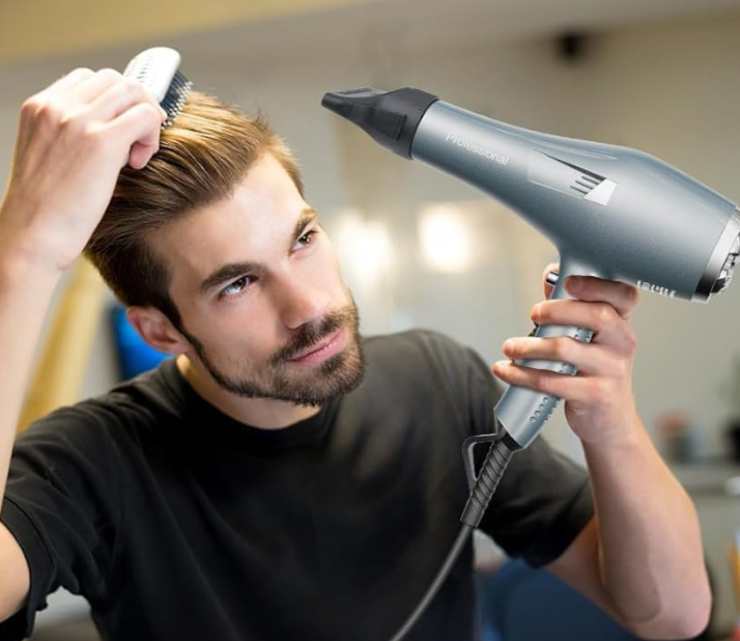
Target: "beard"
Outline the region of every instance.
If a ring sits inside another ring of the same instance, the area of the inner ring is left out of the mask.
[[[229,359],[228,374],[223,364],[215,362],[201,341],[181,327],[180,331],[190,342],[203,365],[213,379],[222,389],[245,398],[262,398],[286,401],[305,406],[320,406],[334,397],[348,393],[359,385],[364,375],[365,363],[359,332],[359,316],[356,304],[350,292],[350,304],[328,314],[322,319],[302,325],[296,332],[290,344],[279,350],[268,359],[264,367],[258,370],[236,359]],[[341,328],[348,330],[349,339],[343,350],[313,367],[296,366],[288,361],[317,344]]]

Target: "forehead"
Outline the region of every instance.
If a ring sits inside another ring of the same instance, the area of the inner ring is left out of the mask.
[[[170,271],[172,289],[193,289],[207,276],[224,263],[245,261],[268,262],[283,252],[296,221],[302,210],[307,206],[289,175],[273,156],[267,153],[256,161],[228,198],[193,211],[156,231],[149,239],[157,254],[165,260]]]

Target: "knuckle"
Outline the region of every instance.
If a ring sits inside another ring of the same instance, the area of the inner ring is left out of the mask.
[[[79,67],[72,70],[67,76],[75,76],[76,78],[85,79],[93,76],[95,72],[91,69],[87,67]]]
[[[552,306],[556,302],[554,301],[545,300],[540,302],[533,306],[532,310],[534,315],[532,319],[541,324],[551,317]]]
[[[39,105],[35,112],[36,118],[42,122],[48,124],[61,124],[65,119],[63,108],[52,101],[45,101]]]
[[[23,101],[20,111],[22,115],[27,117],[35,115],[40,107],[40,102],[37,96],[32,96]]]
[[[589,396],[590,396],[591,400],[597,403],[602,403],[610,398],[610,385],[607,379],[601,378],[594,378],[591,382],[591,388]]]
[[[107,147],[107,142],[108,138],[100,127],[90,126],[85,128],[82,138],[87,153],[94,154],[99,151],[104,151]]]
[[[617,316],[616,312],[612,306],[607,304],[603,304],[599,306],[597,313],[597,320],[602,327],[609,325],[615,321]]]
[[[85,124],[79,114],[67,112],[61,112],[57,120],[60,130],[66,134],[79,135],[83,135],[85,132]]]
[[[122,80],[122,91],[128,95],[134,97],[137,101],[145,103],[147,102],[151,103],[155,100],[152,95],[144,86],[141,82],[133,78],[127,77]]]
[[[567,337],[557,337],[553,342],[553,354],[556,360],[568,360],[568,358],[572,353],[571,339]]]
[[[122,76],[120,81],[123,89],[128,92],[136,94],[141,94],[144,90],[142,83],[134,78],[127,76],[124,77]]]
[[[511,358],[519,358],[519,346],[517,341],[507,341],[506,352]]]
[[[640,301],[640,296],[638,288],[633,286],[627,285],[627,293],[626,295],[627,301],[630,305],[635,305]]]
[[[100,68],[95,74],[102,79],[115,81],[122,77],[122,74],[116,70],[111,68]]]

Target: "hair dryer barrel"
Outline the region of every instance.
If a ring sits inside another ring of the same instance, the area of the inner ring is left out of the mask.
[[[409,88],[386,92],[366,88],[325,94],[322,104],[362,127],[381,144],[403,156],[422,160],[479,188],[512,208],[550,239],[561,252],[604,277],[628,282],[661,294],[702,301],[728,284],[739,249],[740,220],[734,203],[684,173],[654,157],[634,149],[550,135],[516,127],[457,107],[425,92]]]
[[[735,204],[689,176],[654,157],[634,149],[555,136],[519,128],[476,114],[438,100],[428,108],[417,128],[410,154],[487,192],[516,211],[551,240],[562,254],[572,256],[606,278],[626,281],[665,295],[704,301],[708,299],[740,231]]]

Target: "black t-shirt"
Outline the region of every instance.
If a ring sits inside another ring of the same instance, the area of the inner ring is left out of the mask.
[[[0,625],[0,639],[14,641],[31,632],[36,611],[46,606],[46,595],[60,586],[89,600],[94,618],[104,640],[250,641],[387,641],[413,610],[438,571],[459,531],[459,517],[468,495],[460,447],[466,436],[494,431],[492,409],[502,389],[477,353],[438,333],[418,330],[362,339],[368,368],[358,389],[323,406],[319,414],[280,430],[258,429],[233,420],[196,395],[171,361],[100,396],[54,412],[29,428],[16,442],[0,519],[16,537],[28,560],[31,576],[30,597],[22,610]],[[553,560],[566,548],[594,512],[586,472],[539,440],[515,455],[480,526],[510,554],[537,566]],[[477,637],[472,567],[472,542],[468,542],[440,592],[408,637],[408,641],[469,641]]]

